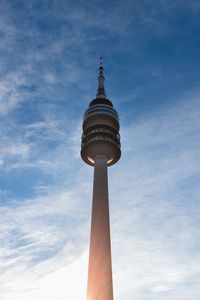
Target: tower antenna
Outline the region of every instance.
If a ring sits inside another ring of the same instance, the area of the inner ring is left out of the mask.
[[[98,84],[98,88],[96,96],[96,98],[106,98],[105,88],[104,85],[105,79],[104,72],[103,61],[103,57],[100,57],[99,68]]]

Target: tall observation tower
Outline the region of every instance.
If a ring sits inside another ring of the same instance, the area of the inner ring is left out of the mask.
[[[81,157],[86,163],[94,167],[93,197],[92,208],[91,234],[90,239],[89,267],[88,272],[87,300],[113,300],[112,272],[111,251],[110,235],[109,212],[108,189],[107,166],[110,166],[114,164],[119,160],[121,153],[120,146],[119,123],[119,119],[117,111],[114,109],[111,101],[107,99],[104,87],[104,83],[105,79],[102,58],[100,58],[100,63],[98,81],[98,88],[96,98],[90,102],[88,109],[85,111],[83,119],[83,129],[81,149]]]

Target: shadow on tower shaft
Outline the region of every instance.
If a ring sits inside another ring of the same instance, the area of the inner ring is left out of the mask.
[[[110,230],[109,213],[108,184],[107,167],[116,163],[119,159],[121,155],[120,145],[119,124],[119,119],[117,111],[113,107],[112,102],[106,98],[104,83],[105,80],[102,59],[101,57],[100,62],[97,94],[95,99],[91,101],[89,107],[85,112],[83,119],[83,130],[81,148],[81,157],[86,163],[94,167],[93,197],[92,206],[92,213],[91,230],[90,243],[89,262],[88,275],[87,300],[113,300],[112,268],[111,255]]]

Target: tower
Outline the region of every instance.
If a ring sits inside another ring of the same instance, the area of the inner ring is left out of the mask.
[[[105,79],[102,58],[100,58],[100,63],[98,81],[98,88],[96,98],[90,102],[89,107],[84,113],[83,122],[83,130],[81,148],[81,157],[86,163],[94,167],[93,195],[92,208],[91,234],[90,239],[89,263],[88,274],[87,300],[113,300],[112,271],[111,253],[110,232],[109,210],[108,189],[107,166],[111,166],[117,162],[121,156],[119,128],[119,119],[117,111],[113,107],[112,102],[106,98],[104,83]]]

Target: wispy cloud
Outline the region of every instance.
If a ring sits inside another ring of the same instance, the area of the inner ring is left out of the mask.
[[[0,100],[0,115],[4,115],[11,110],[17,106],[17,105],[20,101],[20,94],[18,88],[25,83],[25,79],[22,74],[18,73],[12,73],[7,75],[6,78],[2,79],[0,82],[0,93],[1,97]]]
[[[49,190],[45,196],[41,196],[18,203],[12,201],[7,207],[5,206],[1,207],[1,251],[3,254],[1,263],[7,265],[11,265],[15,266],[19,259],[23,262],[24,266],[30,268],[33,262],[39,262],[47,259],[52,256],[66,245],[71,244],[75,255],[84,246],[80,244],[76,250],[73,245],[75,242],[76,246],[80,236],[84,233],[81,229],[79,221],[77,218],[78,210],[83,213],[82,218],[85,218],[84,213],[85,209],[79,198],[79,193],[60,191],[53,191],[49,186]],[[74,227],[72,232],[72,226]]]

